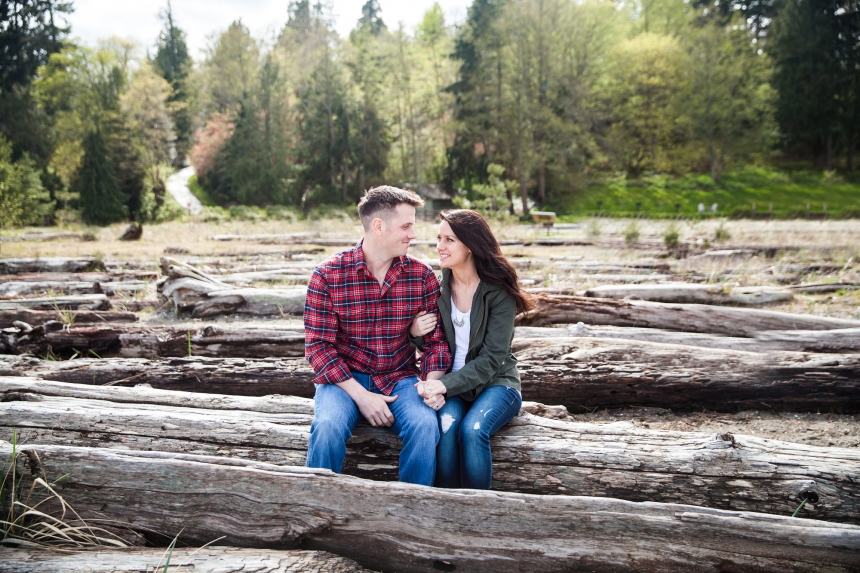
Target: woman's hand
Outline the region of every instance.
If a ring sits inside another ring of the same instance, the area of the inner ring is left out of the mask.
[[[436,313],[427,313],[427,311],[420,311],[413,320],[410,329],[411,336],[415,338],[426,335],[434,330],[437,324]]]
[[[422,397],[425,404],[432,409],[438,411],[446,402],[444,396],[447,391],[443,383],[437,380],[428,380],[426,381],[421,381],[415,384],[419,394]]]

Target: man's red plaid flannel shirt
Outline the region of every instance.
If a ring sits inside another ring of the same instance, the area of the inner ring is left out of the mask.
[[[387,396],[399,380],[418,374],[416,350],[408,341],[407,334],[412,320],[421,310],[437,314],[437,327],[425,340],[421,372],[423,379],[430,371],[447,371],[454,360],[443,334],[436,304],[440,291],[438,280],[429,267],[408,255],[394,259],[382,286],[367,268],[360,241],[356,247],[337,254],[320,264],[314,271],[309,282],[304,315],[306,357],[316,372],[315,384],[339,383],[351,378],[350,370],[370,374],[373,383]]]

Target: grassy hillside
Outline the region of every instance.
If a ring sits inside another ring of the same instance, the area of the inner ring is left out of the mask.
[[[715,183],[706,175],[692,175],[676,178],[664,175],[657,175],[630,182],[623,177],[607,180],[604,184],[590,187],[554,207],[569,219],[599,213],[609,216],[624,217],[637,215],[651,217],[691,216],[699,213],[698,207],[700,203],[705,206],[705,216],[730,217],[751,217],[754,207],[757,216],[772,214],[778,218],[792,218],[806,216],[808,204],[810,216],[819,217],[826,213],[828,217],[860,217],[860,182],[857,172],[850,178],[831,172],[796,171],[788,172],[747,166],[744,170],[727,173],[719,184]]]

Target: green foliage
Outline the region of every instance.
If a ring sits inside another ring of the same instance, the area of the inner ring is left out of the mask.
[[[714,242],[717,243],[727,242],[731,238],[731,234],[725,225],[725,222],[721,221],[714,233]]]
[[[217,206],[205,190],[199,185],[198,175],[194,174],[189,178],[188,185],[190,192],[199,200],[201,204],[207,207]]]
[[[639,225],[636,220],[632,220],[625,228],[623,232],[625,242],[629,247],[635,244],[639,241],[640,235],[640,229]]]
[[[50,199],[49,193],[43,188],[40,177],[34,162],[25,154],[17,161],[12,160],[13,155],[11,143],[0,134],[0,229],[23,225],[39,225],[44,224],[43,217],[52,213],[54,204]]]
[[[680,244],[680,231],[676,223],[672,222],[664,229],[663,236],[664,244],[667,249],[673,250],[678,248]]]
[[[100,129],[95,129],[84,139],[84,154],[81,166],[73,183],[73,188],[79,193],[83,218],[86,223],[104,226],[125,219],[129,213],[125,204],[126,198],[121,192],[105,139]]]
[[[821,214],[826,202],[828,216],[841,217],[860,212],[860,181],[828,180],[821,172],[805,171],[784,171],[751,166],[734,171],[727,171],[719,183],[714,182],[709,175],[688,175],[677,177],[651,175],[636,179],[628,179],[624,177],[608,178],[603,184],[591,186],[557,205],[556,210],[570,216],[581,216],[600,212],[606,216],[625,217],[637,215],[660,218],[702,216],[712,217],[749,216],[755,203],[759,215],[772,214],[776,217],[793,217],[805,215],[806,205],[810,203],[812,215]],[[697,210],[700,204],[705,208],[704,213]],[[718,207],[712,211],[714,203]]]
[[[469,201],[462,197],[454,197],[454,203],[461,207],[474,209],[487,216],[497,218],[506,216],[512,204],[508,197],[518,185],[516,181],[502,179],[505,170],[503,166],[491,163],[487,168],[489,181],[485,184],[476,183],[473,187],[473,193],[481,198]]]
[[[201,76],[203,106],[208,115],[216,113],[234,113],[238,111],[243,100],[252,90],[257,79],[260,62],[260,51],[258,43],[251,35],[247,27],[239,20],[232,22],[225,32],[219,35],[207,49]]]
[[[173,88],[169,100],[171,114],[176,133],[176,156],[174,163],[177,167],[181,166],[189,152],[193,128],[192,121],[192,87],[189,77],[192,67],[192,63],[185,40],[185,33],[175,23],[170,2],[168,1],[167,9],[160,14],[164,26],[157,40],[158,49],[152,63],[153,67],[168,83]]]

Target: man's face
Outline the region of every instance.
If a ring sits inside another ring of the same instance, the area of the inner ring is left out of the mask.
[[[401,204],[394,210],[392,218],[387,221],[383,220],[381,236],[383,246],[388,256],[395,258],[407,254],[409,243],[417,237],[415,230],[415,208],[407,204]]]

